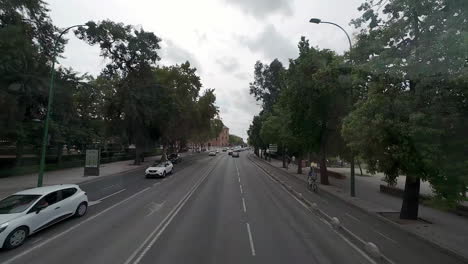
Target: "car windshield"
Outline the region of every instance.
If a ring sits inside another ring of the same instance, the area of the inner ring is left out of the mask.
[[[154,167],[165,167],[165,162],[156,162],[151,166]]]
[[[32,205],[40,196],[41,195],[12,195],[0,201],[0,214],[7,214],[20,213],[24,211]]]

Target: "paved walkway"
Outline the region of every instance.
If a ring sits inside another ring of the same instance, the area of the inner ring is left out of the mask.
[[[468,249],[466,245],[466,241],[468,237],[468,218],[451,213],[437,210],[420,204],[419,211],[420,218],[430,221],[433,224],[412,224],[400,225],[401,228],[405,229],[438,245],[452,250],[468,258]],[[347,179],[337,179],[329,176],[331,186],[326,186],[320,185],[319,188],[341,199],[370,213],[383,212],[399,212],[401,207],[402,199],[379,192],[379,185],[384,182],[380,181],[382,176],[356,176],[356,198],[350,197],[350,182],[349,180],[350,170],[343,168],[330,168],[329,170],[341,173]],[[297,166],[292,163],[287,171],[306,182],[308,168],[305,168],[302,175],[297,174]],[[280,168],[283,166],[281,161],[272,159],[271,164]],[[428,188],[422,187],[421,189],[427,192]]]
[[[84,176],[84,168],[82,167],[50,171],[45,172],[43,180],[43,185],[67,184],[74,183],[80,183],[101,177],[112,175],[118,173],[132,170],[148,166],[148,165],[161,157],[162,156],[154,156],[150,157],[146,157],[144,162],[138,166],[133,165],[133,160],[128,160],[102,164],[100,167],[100,176]],[[24,189],[36,187],[38,174],[34,173],[35,174],[30,174],[14,176],[4,178],[0,178],[0,199],[6,196]]]

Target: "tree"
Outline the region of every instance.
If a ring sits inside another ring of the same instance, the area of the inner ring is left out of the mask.
[[[263,118],[262,116],[262,112],[258,115],[253,117],[253,119],[252,123],[249,127],[248,132],[248,144],[254,147],[254,151],[257,156],[259,156],[259,151],[260,149],[264,149],[266,147],[264,143],[260,134],[262,127]]]
[[[0,124],[2,128],[0,132],[0,137],[16,143],[16,149],[17,165],[21,164],[21,158],[23,154],[23,146],[31,144],[38,144],[37,138],[41,125],[32,120],[42,120],[45,115],[45,107],[47,100],[47,90],[53,46],[58,29],[52,24],[45,2],[38,0],[29,1],[23,0],[6,0],[0,2]],[[58,39],[57,51],[59,55],[63,50],[65,39]]]
[[[158,138],[160,133],[160,113],[165,109],[154,102],[164,102],[164,88],[156,84],[152,68],[159,59],[158,52],[160,39],[151,32],[147,32],[140,28],[138,29],[132,26],[107,20],[97,23],[91,21],[86,23],[86,27],[80,27],[74,32],[78,37],[91,45],[100,45],[102,56],[110,60],[101,74],[109,79],[116,80],[115,92],[116,98],[115,106],[116,114],[123,122],[131,142],[135,144],[136,148],[135,165],[140,163],[143,149],[149,140]]]
[[[406,219],[417,219],[418,213],[420,180],[429,180],[435,189],[438,196],[448,202],[459,200],[464,170],[449,169],[466,167],[466,156],[461,154],[459,146],[464,140],[459,131],[467,128],[461,124],[466,123],[466,88],[461,88],[462,80],[466,74],[465,63],[467,51],[467,10],[465,1],[398,0],[388,1],[374,1],[368,0],[359,8],[363,13],[362,17],[352,21],[361,30],[355,50],[355,59],[366,74],[363,79],[362,87],[366,95],[353,112],[344,122],[343,133],[352,148],[367,160],[371,170],[384,172],[390,183],[400,174],[407,175],[400,217]]]
[[[287,74],[287,87],[282,94],[291,117],[291,129],[295,137],[299,139],[300,148],[299,157],[307,151],[319,153],[321,184],[329,184],[326,166],[327,155],[339,153],[342,147],[340,138],[341,122],[349,109],[349,96],[351,91],[350,68],[343,64],[343,58],[328,50],[318,50],[310,47],[308,42],[303,36],[299,44],[299,58],[291,60]]]
[[[243,139],[242,138],[238,136],[233,134],[229,134],[229,144],[232,145],[236,146],[240,146],[245,144]]]
[[[250,85],[250,93],[255,97],[257,101],[262,101],[262,106],[264,111],[267,112],[271,111],[279,96],[281,90],[284,85],[284,74],[285,70],[281,62],[277,59],[275,59],[269,65],[265,65],[259,61],[257,61],[254,67],[254,81]]]

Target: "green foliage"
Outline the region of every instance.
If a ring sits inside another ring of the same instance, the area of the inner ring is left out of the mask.
[[[254,67],[254,81],[250,85],[250,93],[255,97],[257,101],[262,101],[263,105],[263,110],[267,112],[271,111],[279,96],[282,88],[284,85],[284,74],[285,70],[281,62],[277,59],[275,59],[269,65],[265,65],[259,61],[257,61]]]
[[[232,145],[236,146],[240,146],[245,144],[242,138],[236,135],[230,134],[229,135],[229,144]]]
[[[458,0],[453,1],[409,0],[375,1],[368,0],[359,8],[363,13],[362,17],[353,21],[361,30],[354,52],[354,57],[362,71],[360,85],[362,97],[356,108],[345,120],[342,131],[350,146],[364,158],[372,171],[383,171],[389,182],[395,181],[396,176],[403,173],[411,178],[427,180],[431,183],[439,199],[451,204],[461,199],[463,183],[467,181],[467,153],[463,150],[466,145],[467,106],[466,102],[467,88],[466,54],[468,54],[468,39],[467,2]]]

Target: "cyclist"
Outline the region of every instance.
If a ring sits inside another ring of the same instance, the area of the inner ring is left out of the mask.
[[[311,161],[310,168],[310,172],[309,170],[307,181],[309,190],[314,190],[312,191],[317,192],[318,188],[316,181],[317,181],[317,174],[314,167],[312,162]]]

